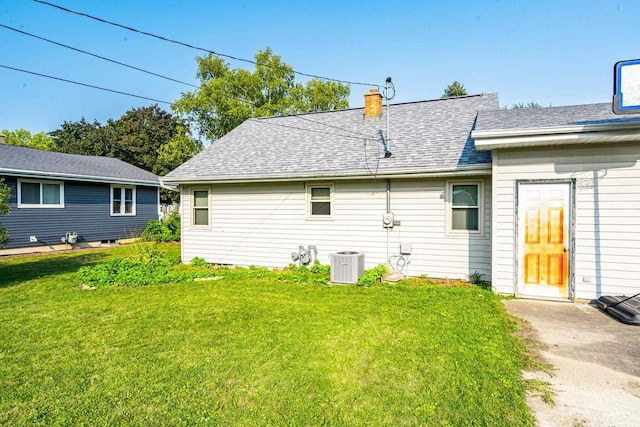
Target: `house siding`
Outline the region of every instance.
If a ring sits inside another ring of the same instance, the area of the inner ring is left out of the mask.
[[[329,263],[331,253],[339,251],[360,251],[365,253],[366,269],[387,262],[387,231],[382,224],[382,217],[386,210],[386,180],[370,181],[342,181],[330,182],[333,186],[332,217],[327,219],[307,218],[307,192],[305,183],[253,184],[232,184],[208,186],[182,186],[182,243],[183,261],[188,262],[197,255],[212,263],[282,267],[292,262],[290,254],[297,251],[299,246],[315,245],[318,250],[318,259],[325,264]],[[425,274],[431,277],[465,278],[477,271],[485,275],[484,280],[490,280],[491,181],[486,177],[480,178],[484,183],[484,234],[480,236],[451,236],[446,233],[446,180],[391,180],[391,209],[401,224],[389,231],[389,255],[399,255],[399,243],[412,243],[412,250],[406,272],[414,276]],[[210,191],[210,226],[205,228],[191,226],[191,191],[207,187]]]
[[[78,232],[78,242],[91,242],[122,239],[137,236],[145,227],[149,220],[158,218],[158,189],[154,187],[136,186],[136,216],[110,216],[110,184],[105,184],[64,181],[64,208],[17,208],[17,178],[6,176],[4,181],[11,189],[10,208],[12,213],[0,217],[0,223],[9,230],[10,240],[5,249],[49,246],[61,243],[61,238],[67,233]],[[36,236],[39,241],[34,243],[29,241],[30,236]]]
[[[573,181],[575,206],[572,280],[575,284],[575,297],[581,299],[593,299],[605,294],[629,294],[637,292],[637,278],[640,274],[640,265],[637,261],[640,247],[640,144],[600,144],[568,147],[501,150],[494,151],[494,202],[495,214],[493,228],[493,287],[498,292],[512,294],[516,292],[516,262],[517,258],[516,213],[516,180],[566,180]]]

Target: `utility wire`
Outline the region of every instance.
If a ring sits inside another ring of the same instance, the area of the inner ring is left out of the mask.
[[[0,27],[42,40],[47,42],[88,55],[110,62],[126,67],[145,73],[195,88],[199,88],[199,86],[188,83],[159,74],[146,70],[111,59],[67,45],[42,37],[11,27],[1,24],[0,23]]]
[[[297,115],[294,115],[293,117],[314,123],[332,128],[351,133],[358,135],[361,137],[370,138],[370,135],[365,134],[361,132],[355,131],[348,129],[342,128],[337,126],[324,123],[318,121],[312,120],[308,118]]]
[[[193,49],[213,54],[217,56],[226,58],[255,65],[259,65],[271,68],[280,68],[266,64],[258,64],[256,61],[216,52],[211,50],[186,43],[130,27],[110,21],[81,12],[76,11],[41,0],[34,0],[35,2],[56,8],[63,11],[92,19],[104,23],[131,31],[168,42],[187,47]],[[375,84],[358,82],[334,79],[297,71],[292,71],[297,75],[351,85],[356,85],[380,88],[380,84]]]
[[[0,68],[3,68],[43,77],[60,81],[101,90],[114,93],[125,95],[132,97],[143,99],[151,101],[170,105],[172,103],[165,101],[156,99],[137,95],[125,92],[115,90],[93,85],[88,84],[65,79],[53,76],[38,73],[30,71],[12,67],[0,64]]]
[[[262,124],[267,124],[269,125],[292,129],[305,131],[309,132],[318,133],[331,136],[337,136],[345,138],[354,139],[360,141],[364,138],[362,137],[358,137],[347,135],[340,134],[330,133],[323,131],[313,129],[305,128],[277,123],[270,121],[263,120],[254,118],[250,118],[249,120]]]

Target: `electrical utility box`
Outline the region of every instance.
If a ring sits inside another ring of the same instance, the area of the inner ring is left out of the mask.
[[[400,246],[400,254],[403,255],[411,255],[412,251],[412,244],[410,243],[401,243]]]
[[[392,212],[388,212],[383,215],[383,227],[386,228],[393,228],[394,226],[394,215]]]

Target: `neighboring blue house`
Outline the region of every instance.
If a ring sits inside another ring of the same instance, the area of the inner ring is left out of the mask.
[[[0,143],[0,177],[11,190],[9,205],[12,213],[0,216],[0,224],[10,232],[10,240],[0,254],[54,250],[67,247],[71,243],[75,246],[92,246],[138,236],[149,220],[158,219],[160,182],[156,175],[117,159],[104,157],[69,154],[39,150]]]

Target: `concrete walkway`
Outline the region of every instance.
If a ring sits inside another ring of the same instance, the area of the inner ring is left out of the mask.
[[[549,347],[541,354],[555,369],[552,376],[542,372],[525,372],[526,378],[536,378],[551,383],[555,393],[555,406],[547,405],[538,398],[533,398],[529,401],[540,426],[640,426],[640,327],[623,324],[605,314],[593,306],[585,303],[573,303],[530,300],[508,300],[503,302],[509,312],[515,316],[527,320],[538,333],[538,338]]]

